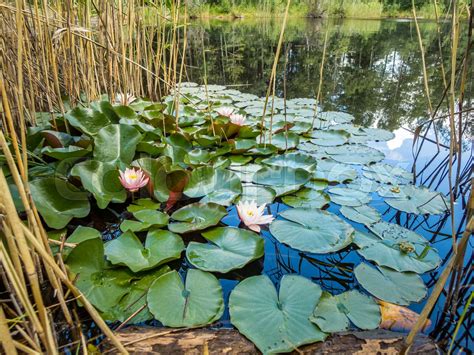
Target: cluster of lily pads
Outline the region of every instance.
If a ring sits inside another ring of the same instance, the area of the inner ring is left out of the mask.
[[[262,121],[265,99],[212,84],[205,89],[193,83],[186,83],[160,103],[130,97],[113,104],[103,100],[69,110],[65,115],[55,114],[42,125],[30,129],[28,143],[32,158],[29,171],[31,194],[44,221],[51,229],[50,238],[65,242],[62,248],[52,243],[55,252],[61,252],[76,284],[106,320],[136,323],[154,319],[169,327],[194,327],[210,324],[221,318],[225,307],[222,289],[217,277],[264,257],[264,238],[258,232],[266,223],[273,238],[300,252],[317,254],[334,253],[353,245],[366,261],[354,268],[355,277],[367,294],[354,289],[334,296],[300,275],[286,274],[280,281],[278,290],[266,275],[249,277],[238,284],[230,294],[228,305],[231,323],[264,353],[291,351],[300,345],[323,340],[330,333],[346,330],[352,325],[362,329],[377,329],[381,320],[379,300],[405,306],[423,299],[428,291],[419,275],[438,267],[440,260],[437,251],[421,236],[396,224],[382,221],[380,213],[369,204],[374,193],[384,198],[388,205],[403,212],[419,214],[438,214],[447,211],[447,201],[441,194],[411,184],[412,176],[405,170],[382,162],[385,154],[367,144],[372,141],[388,141],[394,134],[383,129],[358,127],[352,123],[354,117],[344,112],[320,112],[314,99],[276,99],[268,105],[274,110]],[[91,209],[112,211],[120,217],[120,235],[105,242],[100,231],[86,226]],[[241,228],[224,225],[220,220],[238,205]],[[263,204],[281,203],[292,207],[275,216],[265,215]],[[340,206],[340,216],[325,210],[331,202]],[[175,261],[184,259],[190,266],[185,275]],[[80,224],[71,234],[66,227]]]

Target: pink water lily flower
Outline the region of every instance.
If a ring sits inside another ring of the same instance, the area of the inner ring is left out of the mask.
[[[143,170],[139,168],[135,169],[136,168],[126,168],[124,172],[119,171],[119,179],[124,188],[132,192],[136,192],[141,188],[147,185],[149,181],[149,177],[145,174]]]
[[[221,107],[217,109],[216,108],[216,112],[220,115],[222,116],[229,117],[233,114],[234,110],[233,108],[227,107]]]
[[[244,224],[250,229],[258,233],[261,229],[260,225],[268,224],[272,222],[274,218],[272,215],[264,215],[264,211],[266,204],[264,204],[258,207],[256,201],[247,201],[243,202],[241,201],[236,205],[239,217]]]
[[[237,125],[241,126],[245,124],[246,120],[246,118],[244,115],[240,114],[231,114],[230,117],[230,122]]]

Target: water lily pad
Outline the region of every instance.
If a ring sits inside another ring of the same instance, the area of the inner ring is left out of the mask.
[[[232,165],[228,168],[240,178],[241,182],[252,182],[253,176],[256,172],[262,168],[262,166],[258,164],[248,164],[244,165]]]
[[[359,328],[364,330],[375,329],[379,326],[381,319],[381,314],[379,305],[370,297],[366,296],[355,290],[352,290],[335,296],[330,295],[328,292],[323,292],[319,302],[314,310],[310,320],[318,326],[323,332],[331,333],[345,331],[349,328],[349,321]]]
[[[262,160],[262,163],[267,165],[283,167],[288,167],[296,169],[299,168],[310,171],[314,171],[316,167],[316,159],[308,155],[303,154],[299,153],[288,153],[286,154],[278,155],[273,157]]]
[[[212,274],[202,271],[190,268],[187,272],[185,286],[177,271],[171,271],[159,277],[151,286],[147,296],[148,306],[150,311],[164,326],[173,327],[194,327],[209,324],[220,318],[224,309],[224,302],[222,294],[222,289],[219,282]]]
[[[324,180],[311,179],[311,180],[307,182],[304,186],[311,189],[318,191],[321,191],[328,187],[328,182]]]
[[[326,130],[314,130],[311,134],[312,138],[311,143],[321,146],[337,146],[345,144],[348,140],[351,135],[342,130],[335,130],[330,129]]]
[[[110,202],[122,203],[126,200],[127,194],[120,182],[118,169],[112,163],[106,163],[96,160],[87,160],[74,165],[71,171],[71,175],[74,176],[79,177],[84,188],[92,193],[97,202],[98,207],[102,209],[106,208]]]
[[[159,228],[167,225],[169,220],[169,216],[167,214],[160,211],[149,209],[141,209],[141,210],[134,212],[133,213],[134,217],[141,222],[149,224],[157,228]]]
[[[330,195],[331,201],[340,205],[354,207],[363,205],[369,203],[371,199],[370,195],[366,193],[359,190],[350,189],[350,188],[335,187],[328,190]]]
[[[272,187],[275,185],[283,186],[288,185],[301,185],[307,182],[310,177],[310,173],[308,171],[299,168],[295,169],[288,167],[268,166],[264,166],[253,175],[253,182],[257,184],[267,185]]]
[[[321,112],[318,114],[318,118],[329,122],[332,124],[339,124],[352,122],[354,120],[354,116],[345,112],[331,111],[324,111],[326,112]]]
[[[124,295],[128,292],[133,275],[124,268],[118,269],[106,269],[105,264],[103,243],[99,238],[95,238],[83,242],[79,244],[71,251],[66,260],[66,263],[70,271],[74,274],[75,284],[87,299],[91,303],[102,312],[106,311],[116,305]]]
[[[57,148],[53,148],[49,146],[44,147],[41,151],[42,154],[52,157],[59,160],[82,157],[87,155],[91,152],[91,148],[85,149],[74,145],[70,145],[66,147]]]
[[[96,238],[101,239],[101,235],[99,231],[94,228],[92,228],[84,226],[78,226],[71,235],[67,238],[66,242],[71,243],[78,243],[76,244],[83,242],[87,240],[94,239]]]
[[[341,214],[348,219],[361,224],[368,225],[378,222],[381,218],[380,213],[375,209],[369,206],[365,205],[352,207],[346,206],[342,206],[340,210]]]
[[[424,273],[437,267],[440,263],[440,259],[436,251],[430,247],[428,242],[423,238],[415,233],[398,225],[387,223],[382,221],[368,227],[377,235],[372,235],[360,232],[356,232],[354,242],[359,248],[358,253],[368,260],[374,261],[379,265],[386,266],[398,271],[409,271],[419,273]]]
[[[78,106],[65,114],[66,120],[74,127],[78,129],[84,133],[92,136],[96,134],[104,127],[105,127],[111,123],[108,117],[99,111],[87,108],[83,108]]]
[[[321,288],[306,278],[296,275],[286,275],[282,277],[278,294],[270,279],[263,275],[248,278],[238,284],[231,293],[229,300],[229,307],[231,322],[238,330],[255,344],[263,354],[289,352],[301,345],[325,340],[326,336],[319,328],[308,320],[321,295]]]
[[[227,206],[231,204],[234,199],[242,192],[242,188],[240,180],[237,175],[230,171],[225,169],[215,169],[212,167],[200,167],[192,171],[189,182],[184,191],[187,196],[196,198],[204,196],[201,200],[201,202],[213,202]]]
[[[30,190],[34,201],[39,213],[43,218],[46,224],[51,228],[60,229],[64,227],[74,218],[82,218],[87,216],[90,211],[90,205],[88,199],[87,193],[79,190],[75,186],[64,180],[54,177],[47,177],[30,181]]]
[[[392,207],[403,212],[421,214],[439,214],[445,212],[448,208],[449,204],[446,198],[440,192],[431,191],[427,188],[422,186],[418,187],[411,185],[407,185],[401,186],[398,189],[386,187],[378,190],[379,195],[386,198],[385,202]]]
[[[295,133],[291,132],[280,132],[282,133],[272,134],[271,137],[267,135],[265,142],[274,146],[280,150],[287,150],[296,148],[299,143],[299,135]],[[260,139],[257,137],[257,141]]]
[[[219,222],[227,213],[226,209],[220,205],[212,203],[193,203],[183,207],[174,212],[171,216],[172,219],[180,222],[170,223],[168,226],[169,230],[176,233],[185,233],[204,229],[218,224]]]
[[[363,167],[363,175],[367,178],[380,182],[380,183],[396,185],[401,184],[408,184],[413,178],[413,174],[399,167],[386,164],[382,163],[378,163]]]
[[[256,201],[257,205],[268,204],[272,203],[276,196],[276,192],[272,188],[264,186],[251,184],[243,184],[242,187],[242,193],[238,200],[241,201]]]
[[[256,233],[242,229],[231,227],[218,227],[202,233],[202,236],[210,242],[206,244],[193,242],[189,243],[186,252],[186,256],[190,263],[201,270],[215,272],[226,273],[234,269],[241,268],[250,262],[263,256],[264,252],[264,240]]]
[[[352,241],[354,230],[350,225],[335,215],[326,211],[296,208],[285,211],[279,214],[286,220],[274,220],[270,225],[270,231],[275,238],[282,243],[286,244],[295,249],[306,252],[321,254],[335,252],[348,246]]]
[[[160,208],[161,204],[154,201],[149,198],[143,198],[133,201],[135,202],[127,207],[127,211],[131,213],[146,209],[156,210]]]
[[[118,303],[101,315],[106,321],[118,321],[123,322],[128,319],[127,324],[138,324],[153,319],[153,317],[148,308],[146,302],[146,296],[151,285],[157,278],[172,270],[167,266],[160,267],[161,268],[147,272],[144,276],[137,280],[132,281],[129,287],[129,291]],[[130,318],[133,314],[134,316]]]
[[[336,182],[340,183],[356,179],[358,174],[356,170],[348,165],[339,163],[329,160],[318,161],[317,169],[313,177],[320,180],[324,180],[330,182]]]
[[[125,265],[130,268],[133,272],[148,270],[175,259],[178,259],[184,249],[184,244],[180,236],[171,232],[162,230],[150,230],[147,235],[144,246],[135,234],[130,231],[125,232],[117,238],[109,242],[105,246],[105,254],[108,260],[117,265]]]
[[[106,162],[121,166],[128,165],[132,162],[135,152],[136,147],[141,138],[140,133],[132,126],[120,124],[112,124],[100,129],[94,139],[94,159],[102,162]]]
[[[380,186],[379,183],[376,182],[372,180],[362,177],[363,178],[358,178],[353,181],[352,181],[345,186],[347,187],[355,190],[359,190],[368,193],[376,192]]]
[[[385,155],[380,151],[374,148],[369,147],[364,145],[351,145],[347,144],[342,146],[327,147],[325,151],[331,156],[331,158],[338,162],[348,164],[359,164],[361,165],[379,162],[385,158]]]
[[[382,300],[400,305],[408,305],[413,302],[419,302],[427,295],[427,289],[421,277],[414,273],[403,273],[395,271],[385,267],[380,267],[374,268],[365,263],[361,263],[354,269],[354,273],[359,283],[369,292],[376,297]]]
[[[282,197],[282,201],[286,204],[293,207],[308,208],[314,208],[316,209],[321,208],[329,204],[330,200],[329,196],[326,193],[308,188],[304,188],[293,195],[287,195]]]
[[[151,224],[133,220],[123,220],[120,225],[120,230],[123,232],[129,232],[127,231],[134,232],[140,232],[145,231],[151,228]]]

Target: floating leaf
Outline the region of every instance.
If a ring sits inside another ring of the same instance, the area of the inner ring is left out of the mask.
[[[311,189],[318,191],[321,191],[328,187],[328,182],[324,180],[311,179],[311,180],[307,182],[304,186]]]
[[[350,114],[344,112],[330,111],[324,111],[326,112],[321,112],[318,114],[318,118],[329,122],[332,124],[339,124],[352,122],[354,120],[354,116]]]
[[[194,269],[188,269],[185,284],[184,286],[180,276],[177,271],[171,271],[159,277],[151,286],[147,296],[148,306],[150,311],[164,326],[173,327],[194,327],[209,324],[220,318],[224,309],[224,302],[222,294],[222,289],[219,282],[212,274]]]
[[[133,126],[118,124],[111,124],[99,130],[94,139],[94,159],[102,162],[106,162],[117,165],[128,165],[132,162],[135,152],[136,147],[141,138],[140,134]]]
[[[295,169],[289,167],[265,166],[256,172],[253,176],[253,182],[257,184],[267,185],[272,187],[276,185],[280,186],[291,185],[301,185],[305,183],[309,180],[310,176],[309,172],[305,170],[299,168]]]
[[[258,164],[249,164],[245,165],[232,165],[228,168],[240,178],[241,182],[252,182],[253,176],[256,172],[262,168],[262,166]]]
[[[160,230],[150,230],[147,235],[144,246],[135,234],[130,231],[125,232],[117,238],[109,242],[105,246],[105,254],[108,260],[117,265],[125,265],[130,268],[133,272],[137,272],[153,268],[165,263],[179,258],[184,248],[184,244],[180,236],[168,231]]]
[[[118,170],[112,163],[105,163],[95,160],[86,160],[75,165],[71,170],[71,175],[74,176],[79,177],[84,188],[92,193],[97,202],[98,207],[102,209],[106,208],[110,202],[114,202],[121,203],[125,201],[127,197],[126,191],[120,183]]]
[[[413,174],[399,167],[386,164],[382,163],[378,163],[363,167],[363,175],[367,178],[375,180],[381,183],[388,184],[396,185],[401,184],[408,184],[413,178]]]
[[[282,201],[286,204],[293,207],[308,208],[312,208],[316,209],[321,208],[329,204],[330,200],[329,196],[325,193],[321,191],[317,191],[309,188],[305,188],[292,195],[287,195],[282,197]]]
[[[304,277],[293,275],[284,275],[281,280],[278,294],[269,277],[261,275],[248,278],[238,284],[231,293],[229,300],[229,307],[231,322],[240,332],[254,343],[263,354],[289,352],[302,345],[318,341],[322,341],[326,338],[326,334],[308,320],[321,295],[321,288]]]
[[[151,228],[151,224],[133,220],[123,220],[121,224],[120,225],[120,229],[124,232],[130,231],[131,232],[140,232],[145,231]]]
[[[212,203],[194,203],[185,206],[174,212],[170,217],[174,220],[179,221],[168,225],[169,230],[176,233],[185,233],[204,229],[216,225],[227,213],[226,209],[222,206]]]
[[[401,305],[408,305],[413,302],[419,302],[426,296],[427,290],[420,276],[414,273],[403,273],[395,271],[385,267],[380,267],[374,268],[365,263],[361,263],[354,269],[354,273],[358,281],[366,290],[379,299],[389,302]]]
[[[340,183],[352,180],[356,178],[358,174],[356,170],[349,166],[345,164],[341,164],[330,160],[323,160],[318,162],[317,168],[313,177],[320,180],[324,180],[330,182],[335,182]]]
[[[432,191],[425,187],[418,187],[411,185],[400,186],[398,189],[386,187],[378,190],[379,195],[386,198],[385,202],[393,208],[409,213],[424,214],[439,214],[445,212],[448,208],[449,204],[446,199],[441,193]]]
[[[283,167],[287,167],[295,169],[299,168],[310,171],[314,171],[316,167],[316,160],[313,158],[311,156],[299,153],[288,153],[286,154],[278,155],[273,157],[262,160],[262,164],[263,163],[267,165]]]
[[[326,152],[331,156],[331,158],[338,162],[348,164],[361,164],[361,165],[379,162],[385,158],[384,154],[380,151],[374,148],[369,147],[364,145],[352,145],[346,144],[346,145],[331,147],[326,148]]]
[[[71,272],[75,274],[75,285],[94,306],[103,312],[115,306],[120,300],[129,290],[131,281],[133,277],[126,269],[105,269],[104,249],[102,241],[98,238],[94,238],[83,242],[79,244],[71,251],[66,260],[66,262]]]
[[[384,222],[382,221],[368,227],[378,236],[360,232],[356,232],[354,242],[359,248],[358,253],[367,259],[375,262],[379,265],[386,266],[399,271],[410,271],[418,273],[423,273],[431,270],[437,267],[440,262],[440,258],[435,250],[431,248],[426,240],[417,234],[398,225]]]
[[[311,135],[314,139],[311,139],[311,143],[321,146],[337,146],[345,144],[348,140],[351,135],[342,130],[334,130],[328,129],[330,130],[314,130]]]
[[[263,256],[264,252],[264,241],[259,235],[253,232],[232,227],[217,227],[203,233],[201,235],[211,243],[207,244],[192,242],[187,246],[186,255],[191,264],[200,269],[206,271],[226,273],[234,269],[241,268],[250,262]]]
[[[368,225],[378,222],[381,218],[380,213],[375,209],[369,206],[365,205],[353,207],[346,206],[342,206],[340,210],[341,214],[345,217],[355,222],[363,224]]]
[[[351,243],[354,230],[350,225],[335,215],[326,211],[296,208],[284,211],[279,215],[287,220],[274,220],[270,225],[270,231],[275,238],[282,243],[286,244],[295,249],[307,252],[320,254],[334,252],[343,249]]]
[[[354,207],[363,205],[369,203],[371,199],[370,195],[361,191],[348,188],[335,187],[328,190],[330,195],[331,201],[340,205]]]
[[[107,310],[107,312],[102,314],[103,318],[108,321],[118,321],[123,322],[127,320],[127,324],[138,324],[153,319],[153,317],[148,308],[146,302],[146,296],[151,285],[157,278],[166,273],[172,271],[168,266],[164,266],[158,269],[154,270],[147,273],[141,278],[139,280],[135,280],[130,284],[129,291],[118,303]],[[130,318],[133,314],[134,316]]]
[[[244,184],[246,185],[242,185],[242,193],[238,200],[241,201],[256,201],[257,205],[268,204],[272,203],[276,196],[275,192],[272,188],[264,186],[258,185],[248,184]]]
[[[142,210],[146,209],[149,210],[155,210],[160,209],[161,205],[161,204],[154,201],[149,198],[142,198],[137,200],[136,201],[135,199],[134,204],[132,204],[127,207],[127,211],[133,213]]]
[[[133,213],[134,217],[138,220],[144,223],[146,223],[155,227],[158,228],[165,226],[168,224],[169,217],[167,214],[160,211],[148,209],[141,209],[141,210],[134,212]]]
[[[67,238],[66,242],[71,243],[78,243],[76,244],[83,242],[87,240],[94,239],[96,238],[101,240],[101,235],[99,231],[94,228],[87,227],[83,226],[78,226],[71,235]]]
[[[241,182],[237,175],[230,171],[225,169],[215,169],[212,167],[200,167],[192,171],[189,182],[184,191],[187,196],[196,198],[204,196],[201,200],[201,202],[212,202],[224,205],[230,205],[235,198],[241,193],[242,189]]]
[[[104,127],[105,127],[111,123],[108,117],[99,111],[87,108],[83,108],[78,106],[65,114],[65,118],[70,124],[84,133],[92,136],[96,134]]]
[[[357,291],[353,290],[334,296],[331,295],[327,292],[323,292],[319,302],[316,307],[310,319],[314,323],[324,332],[331,333],[344,331],[349,328],[349,321],[359,328],[364,330],[375,329],[379,326],[381,319],[381,315],[379,305],[371,298],[362,294]]]
[[[53,148],[49,146],[44,147],[41,151],[41,153],[59,160],[62,160],[70,158],[75,158],[82,157],[87,155],[91,152],[91,148],[87,149],[72,145],[65,147],[57,148]]]
[[[39,212],[48,226],[51,228],[60,229],[64,227],[74,218],[82,218],[87,216],[90,211],[90,206],[86,192],[82,192],[73,185],[66,181],[55,177],[49,177],[47,178],[37,179],[30,182],[30,188],[32,197]]]

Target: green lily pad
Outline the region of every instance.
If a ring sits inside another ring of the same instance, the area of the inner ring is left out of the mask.
[[[54,177],[47,177],[30,181],[30,190],[34,201],[39,213],[43,218],[46,224],[51,228],[60,229],[64,227],[74,218],[82,218],[87,216],[90,211],[90,205],[88,199],[87,193],[79,190],[75,186],[64,180]]]
[[[256,172],[262,168],[262,166],[258,164],[247,164],[245,165],[231,165],[228,169],[230,170],[238,176],[242,183],[243,182],[252,182],[253,176]]]
[[[304,188],[293,195],[287,195],[282,197],[282,201],[286,204],[293,207],[307,208],[311,208],[318,209],[324,207],[330,203],[330,198],[326,193],[308,188]]]
[[[340,210],[341,214],[348,219],[361,224],[368,225],[378,222],[381,218],[380,213],[375,209],[369,206],[365,205],[352,207],[346,206],[342,206]]]
[[[130,268],[133,272],[137,272],[154,268],[160,265],[176,259],[180,258],[181,253],[184,249],[184,244],[180,236],[171,232],[162,230],[150,230],[147,235],[144,246],[135,234],[130,231],[125,232],[117,238],[105,244],[105,254],[108,260],[117,265],[125,265]]]
[[[381,163],[378,163],[363,167],[363,173],[364,177],[380,182],[380,183],[396,185],[401,184],[408,184],[413,178],[413,174],[399,167]]]
[[[289,352],[302,345],[324,340],[327,336],[319,328],[308,320],[322,293],[321,288],[306,278],[296,275],[284,275],[281,280],[280,287],[278,294],[270,279],[263,275],[248,278],[238,284],[231,293],[229,300],[229,307],[231,322],[240,332],[254,343],[263,354]]]
[[[346,143],[350,137],[350,134],[345,131],[341,130],[335,130],[330,129],[326,130],[314,130],[311,134],[312,138],[311,143],[321,146],[337,146],[342,145]]]
[[[252,157],[248,156],[238,155],[233,155],[229,157],[232,166],[246,165],[247,164],[251,161],[252,161]]]
[[[331,156],[331,158],[338,162],[348,164],[359,164],[361,165],[379,162],[385,158],[385,155],[380,151],[374,148],[369,147],[364,145],[351,145],[347,144],[342,146],[327,147],[325,151]]]
[[[148,230],[153,226],[151,224],[139,221],[131,220],[123,220],[120,225],[120,228],[122,232],[129,232],[127,231],[134,232],[140,232]]]
[[[123,203],[127,197],[127,193],[121,184],[119,178],[119,171],[112,163],[105,163],[95,160],[87,160],[74,165],[71,171],[71,175],[80,178],[83,186],[86,190],[92,193],[97,202],[98,207],[102,209],[106,208],[110,202]]]
[[[406,306],[414,302],[419,302],[427,295],[427,289],[421,277],[414,273],[403,273],[395,271],[385,267],[380,267],[374,268],[365,263],[361,263],[354,269],[354,273],[358,281],[366,290],[379,299],[392,303]]]
[[[267,204],[271,204],[274,200],[276,196],[276,192],[272,188],[264,186],[259,185],[247,184],[243,184],[242,187],[242,193],[238,200],[239,201],[256,201],[257,205]]]
[[[361,191],[348,188],[335,187],[328,190],[330,197],[331,201],[340,205],[345,206],[355,207],[363,205],[369,203],[371,200],[371,196],[366,193]]]
[[[75,285],[94,306],[103,312],[115,306],[126,293],[129,292],[131,282],[133,275],[124,268],[118,269],[106,269],[105,264],[103,243],[99,238],[94,238],[83,242],[79,244],[71,251],[66,260],[66,263],[70,271],[74,274]]]
[[[356,170],[348,165],[339,163],[329,160],[318,161],[317,169],[313,177],[320,180],[324,180],[330,182],[335,182],[340,183],[356,179],[358,174]]]
[[[282,133],[272,134],[270,139],[270,134],[267,134],[265,142],[274,146],[280,151],[284,150],[288,150],[296,148],[299,143],[299,136],[297,133],[289,132],[280,132]],[[257,137],[257,141],[259,141],[259,137]]]
[[[106,162],[117,165],[128,165],[132,162],[135,152],[136,147],[141,138],[140,133],[132,126],[120,124],[111,124],[99,130],[94,139],[94,159],[102,162]]]
[[[372,180],[362,177],[363,178],[358,178],[353,181],[352,181],[345,186],[347,187],[355,190],[359,190],[368,193],[376,192],[379,188],[380,187],[379,183],[376,182]]]
[[[350,225],[335,215],[326,211],[318,210],[312,210],[297,208],[293,208],[285,211],[279,214],[286,220],[274,220],[270,225],[270,231],[275,238],[282,243],[286,244],[295,249],[306,252],[321,254],[335,252],[348,246],[352,241],[354,230]]]
[[[92,136],[96,134],[103,128],[109,125],[112,122],[102,112],[95,110],[87,108],[83,108],[78,106],[65,114],[65,119],[74,127],[78,129],[84,133]]]
[[[381,314],[379,305],[370,297],[366,296],[355,290],[352,290],[335,296],[330,295],[328,292],[323,292],[319,302],[314,310],[310,320],[318,326],[323,331],[329,333],[339,332],[348,330],[349,326],[349,321],[359,328],[366,330],[378,328],[381,320]]]
[[[166,273],[172,271],[168,266],[164,266],[158,269],[146,273],[141,279],[132,281],[130,285],[129,291],[119,302],[119,303],[108,309],[106,313],[102,313],[103,318],[108,321],[118,321],[123,322],[128,319],[127,324],[137,324],[154,319],[148,308],[146,302],[146,296],[151,285],[157,278]],[[134,316],[130,318],[133,314]]]
[[[440,259],[435,249],[431,248],[428,242],[424,238],[413,232],[398,225],[381,221],[368,227],[376,236],[356,231],[354,242],[359,248],[358,253],[368,260],[373,261],[382,266],[386,266],[398,271],[409,271],[419,273],[425,273],[437,267],[440,263]]]
[[[332,124],[339,124],[352,122],[354,120],[354,116],[350,114],[344,112],[332,111],[324,111],[326,112],[321,112],[318,114],[318,118],[329,122]]]
[[[227,206],[231,204],[234,199],[242,192],[242,188],[240,180],[237,175],[230,171],[225,169],[215,169],[212,167],[200,167],[192,171],[189,182],[183,192],[189,197],[203,197],[200,202],[213,202]]]
[[[279,155],[273,157],[262,160],[263,164],[274,166],[294,168],[295,169],[299,168],[310,171],[314,171],[316,167],[316,159],[308,155],[303,154],[299,153],[289,153],[285,154]]]
[[[224,302],[222,294],[222,289],[219,282],[212,274],[202,271],[194,269],[189,269],[187,273],[185,285],[177,271],[171,271],[159,277],[151,286],[148,292],[147,298],[149,310],[164,326],[173,327],[194,327],[212,323],[221,317],[224,309]]]
[[[206,244],[202,243],[190,242],[187,248],[186,253],[187,258],[191,264],[200,269],[206,271],[225,273],[235,269],[241,268],[250,262],[263,256],[264,252],[264,240],[256,233],[242,229],[231,227],[218,227],[202,233],[202,236],[210,242]]]
[[[62,160],[70,158],[75,158],[82,157],[87,155],[91,152],[91,148],[87,149],[72,145],[66,146],[68,147],[54,148],[47,146],[41,150],[42,154],[52,157],[59,160]]]
[[[133,213],[134,217],[141,222],[149,224],[157,228],[159,228],[167,225],[169,220],[169,216],[167,214],[160,211],[148,209],[141,209],[141,210],[134,212]]]
[[[127,207],[127,211],[131,213],[146,209],[149,210],[156,210],[160,209],[162,203],[158,203],[148,198],[143,198],[141,199],[135,200],[133,204],[131,204]]]
[[[418,187],[411,185],[399,186],[399,192],[394,192],[395,190],[387,187],[378,190],[379,195],[386,198],[385,201],[388,205],[398,210],[409,213],[424,214],[439,214],[448,210],[449,203],[445,197],[441,193],[432,191],[427,188],[422,186]]]
[[[324,180],[311,179],[311,180],[307,182],[304,186],[311,189],[318,191],[321,191],[328,187],[328,182]]]
[[[295,169],[288,167],[268,166],[264,166],[253,175],[253,182],[257,184],[266,185],[273,187],[274,186],[296,185],[300,185],[304,184],[308,181],[310,177],[310,173],[308,171],[299,168]]]
[[[101,235],[99,231],[94,228],[87,227],[83,226],[78,226],[71,235],[67,238],[66,242],[71,243],[78,243],[76,244],[83,242],[87,240],[94,239],[96,238],[101,239]]]
[[[227,213],[226,209],[222,206],[214,203],[193,203],[183,207],[174,212],[171,216],[172,219],[179,222],[170,223],[168,226],[169,230],[176,233],[185,233],[205,229],[209,227],[217,225],[219,222]]]

